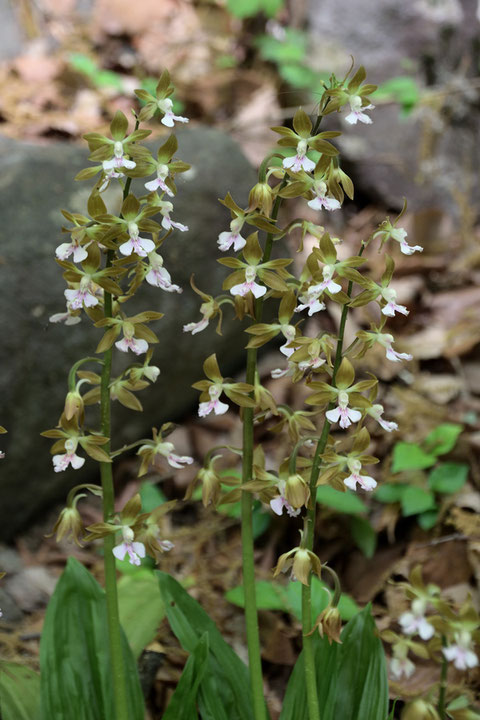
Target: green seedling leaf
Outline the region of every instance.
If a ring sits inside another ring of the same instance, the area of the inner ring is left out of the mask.
[[[317,488],[317,502],[335,510],[348,514],[355,514],[364,513],[368,511],[367,507],[358,496],[348,491],[344,493],[335,489],[328,485],[324,485]]]
[[[406,488],[401,500],[402,513],[405,517],[421,513],[427,510],[431,510],[435,508],[435,499],[433,493],[420,487],[411,486]]]
[[[200,683],[203,681],[208,664],[208,657],[209,649],[208,634],[204,633],[197,644],[194,650],[188,659],[179,682],[171,699],[167,709],[161,720],[198,720],[198,715],[196,705],[196,700]]]
[[[201,716],[215,720],[251,720],[253,713],[248,671],[245,665],[222,637],[215,624],[196,601],[192,598],[175,579],[163,572],[156,572],[165,604],[167,616],[172,630],[185,650],[192,654],[201,638],[207,632],[209,643],[208,666],[198,692],[198,706]]]
[[[459,436],[463,430],[463,426],[452,423],[444,423],[435,428],[425,439],[424,444],[426,449],[432,454],[437,456],[446,454],[452,450],[455,446]]]
[[[270,35],[261,35],[256,38],[255,43],[259,49],[263,59],[280,64],[297,63],[301,63],[305,58],[307,38],[306,33],[295,29],[287,28],[285,32],[285,37],[279,40]]]
[[[390,79],[380,85],[373,95],[376,100],[382,100],[386,101],[393,100],[401,105],[405,113],[410,112],[418,103],[420,99],[420,89],[415,79],[409,76],[399,76]]]
[[[144,482],[140,488],[140,495],[142,503],[142,512],[152,512],[157,507],[164,504],[166,501],[166,497],[160,488],[152,483]]]
[[[417,520],[420,527],[425,530],[429,530],[434,527],[438,519],[438,512],[435,508],[431,510],[428,510],[418,515]]]
[[[40,707],[39,697],[40,693],[40,675],[22,664],[1,661],[0,666],[0,707],[2,720],[37,720]]]
[[[399,442],[394,446],[392,468],[393,473],[409,470],[418,470],[432,467],[436,462],[436,454],[426,452],[418,445],[413,443]]]
[[[255,540],[263,534],[269,527],[272,521],[272,517],[270,513],[265,511],[265,509],[261,502],[255,500],[253,504],[252,517],[252,524],[253,536]],[[241,507],[240,502],[219,505],[218,510],[221,513],[228,516],[240,519],[241,515]],[[229,475],[242,477],[235,471],[229,471],[225,474]],[[201,488],[198,497],[199,499],[201,496]],[[195,498],[195,493],[193,497]]]
[[[441,464],[434,468],[429,475],[428,480],[429,487],[436,492],[447,494],[451,494],[460,490],[464,485],[467,479],[469,470],[469,466],[462,463],[449,462]]]
[[[285,0],[261,0],[261,6],[263,11],[267,17],[274,17],[277,13],[285,4]]]
[[[157,580],[151,571],[142,569],[131,575],[123,575],[118,582],[118,596],[120,620],[135,658],[139,657],[144,648],[155,638],[159,624],[165,615],[164,603],[159,589]]]
[[[367,519],[355,516],[351,518],[350,530],[351,529],[352,536],[356,544],[367,558],[373,557],[377,546],[377,534]]]
[[[405,491],[409,486],[406,484],[400,484],[386,483],[377,487],[374,494],[375,499],[383,503],[391,503],[400,502]]]
[[[102,720],[115,717],[108,634],[106,599],[105,592],[89,572],[74,558],[70,557],[47,608],[40,646],[41,688],[41,709],[40,720],[62,720],[70,716],[75,707],[75,720]],[[135,661],[125,636],[122,632],[123,655],[126,670],[125,677],[128,702],[128,716],[134,720],[144,720],[144,705]]]
[[[241,18],[251,17],[257,14],[260,10],[262,5],[261,0],[227,0],[227,7],[229,11],[234,17]]]
[[[317,682],[321,720],[367,720],[385,720],[388,712],[388,688],[386,663],[382,644],[376,633],[375,624],[371,615],[371,609],[368,605],[348,623],[342,632],[342,645],[334,643],[329,645],[327,638],[320,639],[316,634],[313,639],[315,650],[315,666],[317,670]],[[296,664],[287,687],[280,720],[290,720],[308,717],[303,656],[302,652]]]
[[[283,80],[284,80],[293,87],[297,88],[316,89],[320,86],[320,78],[317,72],[302,63],[282,63],[279,67],[279,73]],[[311,159],[314,159],[313,154]]]
[[[257,606],[258,609],[267,610],[277,610],[285,612],[292,612],[287,591],[287,587],[274,582],[264,581],[258,581],[255,583]],[[243,608],[245,607],[245,598],[243,584],[225,592],[225,598],[231,603]]]
[[[84,75],[97,87],[111,87],[119,91],[124,91],[124,82],[122,76],[112,71],[102,70],[94,60],[88,56],[82,53],[71,53],[69,59],[71,66],[78,72]]]

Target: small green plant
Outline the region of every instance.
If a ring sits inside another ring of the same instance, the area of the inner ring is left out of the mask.
[[[384,483],[375,491],[375,499],[383,503],[399,503],[404,517],[417,516],[418,525],[427,531],[437,523],[439,515],[439,505],[444,497],[459,491],[464,485],[468,477],[469,467],[466,463],[452,462],[440,462],[440,457],[454,450],[458,438],[463,429],[461,425],[446,422],[434,429],[420,444],[414,443],[399,442],[394,445],[391,471],[394,476],[391,482]]]

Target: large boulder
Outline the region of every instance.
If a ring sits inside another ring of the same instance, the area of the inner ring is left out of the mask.
[[[477,170],[480,160],[480,146],[478,142],[479,106],[479,91],[476,80],[479,54],[480,26],[476,0],[421,0],[401,4],[394,0],[356,0],[311,0],[309,14],[314,62],[323,69],[334,70],[340,78],[354,57],[357,65],[363,64],[367,70],[368,82],[379,83],[402,76],[411,76],[421,90],[419,103],[410,115],[402,118],[398,105],[376,103],[377,107],[371,114],[373,125],[346,126],[346,134],[339,141],[343,155],[350,160],[357,190],[392,207],[401,206],[403,196],[407,197],[411,210],[433,205],[457,214],[462,203],[478,205],[480,201],[480,187]]]
[[[102,331],[94,328],[85,316],[80,324],[72,326],[49,324],[48,317],[64,308],[62,271],[53,258],[55,247],[63,241],[61,208],[84,212],[90,184],[72,181],[78,170],[88,165],[85,147],[62,144],[37,146],[0,138],[1,175],[0,209],[2,220],[0,271],[1,304],[0,309],[0,391],[1,423],[9,433],[0,437],[0,449],[7,453],[1,464],[0,539],[8,540],[74,483],[90,481],[96,477],[97,465],[89,459],[81,470],[54,474],[47,440],[39,436],[41,431],[55,426],[63,406],[68,370],[79,358],[93,354]],[[217,351],[225,375],[242,364],[244,341],[236,323],[224,323],[223,336],[215,335],[214,326],[195,336],[181,332],[183,324],[199,319],[200,298],[190,289],[189,280],[192,271],[200,289],[218,295],[226,270],[216,262],[218,234],[229,227],[230,213],[217,202],[230,189],[239,203],[247,203],[248,191],[257,177],[238,147],[226,134],[200,126],[178,131],[179,157],[193,166],[185,178],[179,178],[173,218],[189,225],[189,233],[174,232],[161,249],[173,281],[185,289],[182,296],[145,285],[126,308],[129,315],[147,308],[166,313],[153,327],[161,339],[155,347],[154,362],[162,371],[155,385],[138,395],[146,411],[137,414],[115,403],[113,416],[115,447],[138,439],[166,420],[178,420],[193,407],[199,394],[189,386],[202,377],[202,362],[207,355]],[[115,352],[117,363],[127,360],[122,353]]]

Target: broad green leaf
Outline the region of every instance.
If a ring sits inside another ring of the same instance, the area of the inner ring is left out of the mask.
[[[350,525],[352,536],[356,544],[367,558],[373,557],[377,546],[377,534],[367,519],[355,516],[351,518],[351,525]]]
[[[438,519],[438,512],[435,508],[431,510],[427,510],[419,514],[417,518],[417,521],[420,527],[425,530],[428,530],[435,526]]]
[[[311,68],[301,63],[282,63],[279,67],[279,73],[282,78],[293,87],[298,88],[304,88],[315,89],[320,86],[320,79],[318,73]]]
[[[0,666],[0,707],[2,720],[37,720],[40,708],[40,675],[26,666],[21,664],[1,661]]]
[[[164,504],[166,502],[166,498],[163,492],[158,486],[148,482],[142,482],[140,489],[140,494],[142,502],[142,512],[150,512],[160,505]]]
[[[386,483],[377,487],[374,494],[375,499],[383,503],[393,503],[401,501],[404,492],[409,486],[406,484],[400,484]]]
[[[376,635],[375,625],[368,605],[350,621],[342,631],[342,645],[334,643],[330,646],[327,639],[314,636],[315,656],[315,666],[317,670],[317,685],[321,720],[385,720],[388,710],[388,690],[386,664],[382,643]],[[308,717],[302,652],[295,666],[288,684],[280,720],[295,720]]]
[[[392,100],[402,105],[405,112],[411,111],[419,101],[420,97],[420,89],[415,78],[408,76],[399,76],[390,79],[380,85],[373,95],[376,100]]]
[[[285,4],[285,0],[261,0],[261,6],[264,13],[269,17],[274,17],[277,13]]]
[[[312,614],[314,620],[322,611],[328,605],[331,595],[326,584],[314,576],[311,581]],[[292,613],[300,620],[302,616],[302,586],[300,582],[290,582],[287,587],[288,597]],[[338,606],[338,609],[342,620],[349,620],[360,610],[354,600],[349,596],[342,593]]]
[[[198,692],[198,706],[202,719],[224,720],[251,720],[253,713],[248,669],[222,637],[215,624],[196,601],[191,597],[175,579],[163,572],[156,572],[165,604],[167,616],[172,630],[185,650],[192,654],[204,632],[208,634],[209,644],[208,667]],[[212,701],[215,701],[215,711],[212,710]]]
[[[458,437],[463,430],[463,426],[455,423],[443,423],[436,428],[424,439],[424,444],[427,450],[436,456],[445,454],[449,452],[455,447]]]
[[[135,574],[121,576],[118,584],[118,596],[120,620],[135,658],[139,657],[144,648],[155,638],[158,627],[165,614],[164,603],[159,589],[157,580],[151,571],[141,569]]]
[[[278,610],[286,612],[291,612],[287,591],[287,587],[274,582],[264,581],[257,581],[255,585],[256,593],[257,608],[264,610]],[[245,598],[243,585],[239,585],[226,592],[224,597],[231,603],[243,608],[245,605]]]
[[[420,487],[412,486],[407,488],[403,494],[401,499],[402,513],[405,516],[409,516],[421,513],[427,510],[431,510],[435,508],[435,499],[433,493]]]
[[[454,493],[461,489],[467,480],[469,470],[469,466],[465,464],[452,462],[441,464],[434,468],[429,475],[428,482],[430,488],[436,492],[448,494]]]
[[[413,443],[399,442],[394,446],[392,468],[393,473],[407,470],[424,469],[433,466],[436,462],[436,455],[432,453],[427,453],[418,445]]]
[[[40,646],[41,686],[41,720],[65,720],[75,707],[75,720],[103,720],[115,717],[105,592],[93,577],[78,561],[70,557],[47,608]],[[122,638],[129,717],[133,720],[144,720],[144,705],[135,660],[122,631]]]
[[[198,720],[198,715],[196,707],[196,702],[199,686],[205,676],[205,672],[208,666],[207,660],[209,651],[208,634],[204,633],[188,659],[178,684],[166,710],[162,717],[162,720]]]
[[[357,495],[348,491],[344,493],[335,489],[328,485],[324,485],[317,488],[317,502],[335,510],[348,514],[355,514],[367,512],[368,508]]]
[[[297,582],[290,582],[286,585],[273,581],[256,581],[256,596],[258,609],[287,612],[300,619],[302,611],[301,584]],[[327,589],[327,585],[314,576],[312,580],[312,615],[315,619],[328,604],[330,595]],[[350,596],[342,593],[338,607],[342,620],[350,620],[359,610],[357,604]],[[228,601],[242,608],[245,606],[244,590],[242,584],[228,591],[225,596]]]
[[[271,35],[263,35],[259,36],[255,39],[255,43],[259,49],[262,57],[266,60],[281,64],[296,63],[300,63],[304,60],[306,51],[307,35],[303,32],[295,29],[287,28],[285,31],[285,36],[281,40],[277,39]]]
[[[254,540],[262,535],[268,528],[272,521],[272,516],[258,500],[254,500],[252,514],[252,527]],[[240,502],[219,505],[218,510],[221,513],[236,518],[240,519],[241,515],[241,509]],[[237,472],[233,471],[226,473],[235,476]],[[201,498],[201,488],[199,488],[198,498]],[[197,499],[194,492],[194,499]]]
[[[341,635],[342,642],[338,669],[336,701],[333,719],[350,720],[384,720],[388,712],[388,687],[386,662],[382,644],[376,633],[375,623],[371,614],[371,609],[369,604],[348,623]]]
[[[319,671],[317,675],[317,687],[320,704],[321,720],[338,720],[333,716],[336,691],[336,676],[341,645],[334,643],[330,646],[326,637],[322,639],[315,633],[313,640],[315,651],[315,666]],[[280,720],[306,720],[309,716],[307,702],[304,662],[304,654],[302,650],[291,673],[282,706]]]
[[[261,0],[227,0],[227,7],[230,13],[238,18],[242,18],[254,16],[260,11],[261,5]]]

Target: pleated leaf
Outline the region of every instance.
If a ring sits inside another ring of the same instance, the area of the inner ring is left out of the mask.
[[[167,709],[161,720],[198,720],[197,705],[197,696],[200,684],[204,678],[208,663],[209,644],[208,639],[208,633],[204,633],[198,642],[194,650],[190,656],[186,664],[179,682],[171,699]]]
[[[363,610],[350,620],[342,632],[342,645],[333,643],[330,647],[327,639],[314,636],[315,650],[315,663],[321,720],[367,720],[385,720],[388,712],[388,690],[386,660],[381,642],[375,633],[375,624],[370,611],[370,606],[366,606]],[[308,716],[302,652],[295,666],[288,684],[280,720],[295,720]]]
[[[69,558],[66,568],[59,581],[47,608],[40,647],[41,683],[41,709],[40,720],[62,720],[75,714],[75,720],[103,720],[115,717],[112,675],[108,635],[106,601],[105,592],[89,572],[75,558]],[[144,720],[144,706],[135,661],[124,634],[122,633],[129,716],[132,720]]]
[[[163,572],[157,572],[168,619],[172,630],[186,651],[193,654],[201,637],[207,632],[209,643],[209,653],[204,677],[200,685],[198,696],[198,706],[202,720],[251,720],[253,713],[248,668],[225,641],[214,623],[200,606],[183,588],[175,579]]]
[[[37,720],[39,711],[40,678],[38,673],[23,665],[11,662],[0,662],[0,708],[2,720]]]

